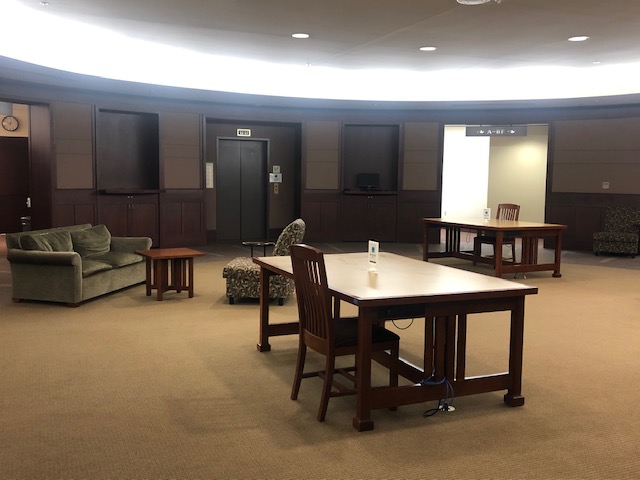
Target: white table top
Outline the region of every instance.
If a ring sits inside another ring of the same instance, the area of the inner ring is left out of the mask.
[[[426,303],[469,299],[511,297],[537,293],[538,288],[503,279],[480,274],[384,252],[380,252],[377,265],[377,271],[370,273],[367,252],[342,254],[325,254],[324,256],[330,290],[344,299],[349,299],[355,304],[367,303],[372,304]],[[255,262],[278,273],[292,276],[291,260],[289,256],[256,257]]]

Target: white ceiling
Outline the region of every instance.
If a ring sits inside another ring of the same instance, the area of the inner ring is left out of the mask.
[[[19,0],[20,4],[44,10],[48,13],[110,29],[132,37],[210,54],[223,55],[280,64],[357,70],[387,68],[424,72],[465,69],[497,69],[547,66],[584,68],[586,77],[594,69],[625,63],[640,64],[640,0],[505,0],[474,6],[463,6],[452,0],[131,0],[48,0],[49,5],[42,8],[40,0]],[[580,44],[566,41],[572,35],[588,35],[590,39]],[[291,38],[293,32],[307,32],[311,37],[302,41]],[[420,52],[420,46],[436,46],[435,52]],[[465,81],[472,85],[474,77],[467,77]]]

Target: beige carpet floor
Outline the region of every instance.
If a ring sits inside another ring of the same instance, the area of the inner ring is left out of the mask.
[[[250,301],[227,305],[221,270],[233,250],[209,249],[196,263],[196,297],[169,292],[160,303],[138,286],[87,303],[75,309],[53,304],[11,302],[8,263],[0,258],[0,479],[585,479],[640,479],[640,275],[636,267],[612,268],[613,262],[567,260],[563,265],[563,278],[555,279],[545,271],[514,280],[540,287],[538,295],[527,297],[523,391],[527,401],[521,409],[504,406],[501,392],[453,399],[456,410],[426,418],[422,415],[434,402],[374,412],[375,430],[358,434],[351,426],[354,409],[354,397],[331,399],[326,423],[314,420],[321,388],[318,379],[304,381],[298,402],[289,399],[297,341],[293,336],[272,339],[272,352],[258,353],[258,304]],[[504,314],[483,314],[469,318],[468,374],[506,370],[508,320]],[[422,320],[401,321],[389,327],[400,334],[403,357],[418,362],[422,344]],[[294,297],[280,307],[274,304],[271,311],[274,321],[289,321],[297,316]],[[440,260],[457,268],[470,268],[465,262]],[[376,379],[384,379],[384,370],[375,368]],[[417,246],[407,246],[407,253],[416,254]]]

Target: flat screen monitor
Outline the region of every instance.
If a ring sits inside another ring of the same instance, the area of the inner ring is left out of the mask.
[[[358,188],[364,190],[380,190],[380,177],[378,173],[359,173],[356,177],[356,183]]]

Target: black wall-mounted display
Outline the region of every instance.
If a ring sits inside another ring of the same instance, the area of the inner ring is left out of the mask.
[[[380,178],[379,174],[375,173],[360,173],[356,175],[356,182],[357,186],[360,190],[369,191],[375,191],[380,190]]]

